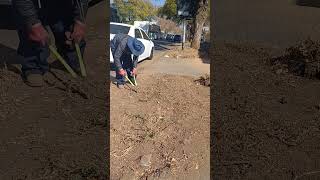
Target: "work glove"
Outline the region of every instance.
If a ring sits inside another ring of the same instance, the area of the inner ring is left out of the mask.
[[[126,75],[126,71],[124,69],[120,69],[119,72],[119,73],[121,76],[125,76]]]
[[[86,25],[83,23],[79,21],[75,21],[74,25],[73,26],[73,30],[71,36],[71,38],[75,41],[73,42],[80,43],[80,41],[84,39],[85,35]]]
[[[37,23],[37,24],[31,26],[28,30],[28,38],[32,41],[38,43],[39,43],[43,46],[46,46],[49,40],[49,37],[48,33],[44,27],[43,27],[41,23]]]
[[[136,76],[137,74],[137,69],[135,68],[133,68],[131,72],[132,77],[133,76]]]

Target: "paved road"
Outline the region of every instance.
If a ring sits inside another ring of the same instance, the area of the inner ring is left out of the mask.
[[[284,47],[297,41],[305,38],[309,36],[316,39],[320,40],[320,8],[317,8],[298,6],[293,2],[295,0],[244,0],[240,1],[230,0],[224,0],[222,1],[215,1],[214,17],[215,37],[218,40],[241,40],[258,41],[271,44],[282,47]]]

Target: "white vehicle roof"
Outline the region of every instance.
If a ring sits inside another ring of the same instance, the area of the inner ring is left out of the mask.
[[[118,25],[130,27],[133,27],[133,25],[126,24],[122,23],[110,22],[110,24]]]
[[[119,25],[128,27],[133,28],[131,27],[139,28],[140,30],[144,30],[143,29],[137,26],[132,25],[128,24],[121,23],[111,22],[110,23],[110,24]]]

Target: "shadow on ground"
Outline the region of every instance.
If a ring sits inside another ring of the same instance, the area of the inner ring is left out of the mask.
[[[1,53],[0,61],[0,69],[6,69],[13,72],[17,74],[21,74],[21,72],[19,68],[17,66],[21,64],[21,58],[17,55],[16,50],[1,44],[0,45],[0,55]]]

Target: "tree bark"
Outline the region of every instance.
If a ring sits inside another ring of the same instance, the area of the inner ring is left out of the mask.
[[[191,47],[195,49],[199,49],[200,47],[201,38],[203,27],[208,15],[208,11],[209,9],[208,4],[208,0],[199,0],[198,3],[198,9],[197,9],[195,18],[193,21],[193,27],[194,29],[193,34],[193,38],[191,43]]]

